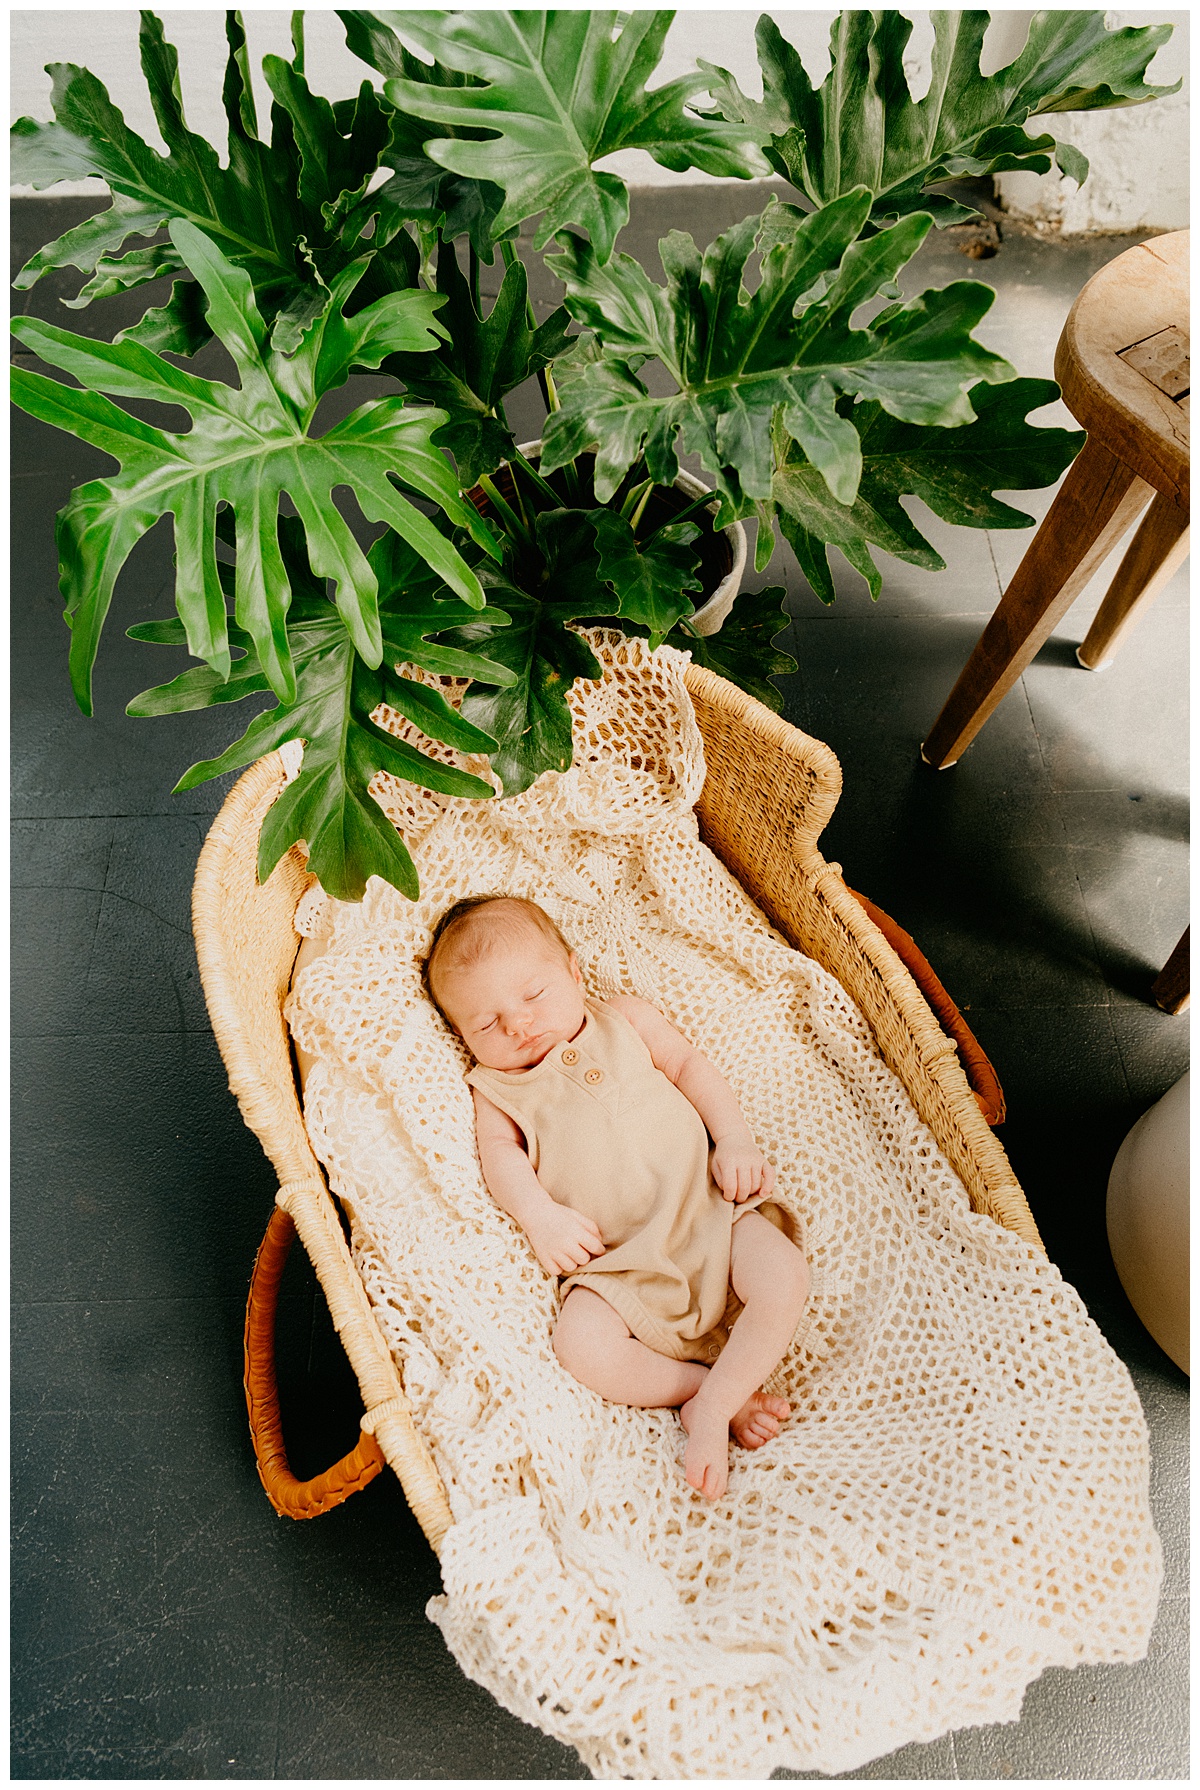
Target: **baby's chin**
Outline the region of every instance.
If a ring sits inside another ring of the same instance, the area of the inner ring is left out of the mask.
[[[553,1037],[548,1041],[539,1041],[536,1045],[521,1051],[514,1051],[505,1055],[503,1060],[479,1058],[481,1065],[501,1070],[517,1071],[534,1067],[544,1060],[561,1040]]]

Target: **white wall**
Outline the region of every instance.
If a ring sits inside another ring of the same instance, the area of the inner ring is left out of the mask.
[[[1082,187],[1052,171],[1044,177],[1016,171],[997,176],[997,191],[1004,208],[1018,218],[1055,224],[1066,234],[1146,228],[1179,229],[1189,224],[1189,12],[1164,10],[1159,12],[1109,11],[1105,20],[1111,29],[1163,23],[1174,25],[1173,35],[1154,58],[1146,74],[1150,83],[1168,85],[1183,76],[1185,83],[1178,93],[1144,106],[1065,115],[1047,121],[1090,159],[1090,175]],[[1024,33],[1031,13],[1009,13]]]
[[[1092,174],[1082,190],[1058,176],[1001,175],[1002,200],[1015,215],[1056,220],[1065,231],[1181,226],[1187,222],[1188,95],[1186,90],[1152,106],[1063,118],[1064,133],[1092,159]],[[71,61],[87,67],[102,80],[131,127],[159,150],[163,149],[137,61],[137,13],[132,10],[12,11],[11,15],[11,117],[52,118],[46,62]],[[181,89],[190,126],[224,149],[225,130],[220,91],[225,61],[224,12],[159,6],[168,38],[179,48]],[[760,8],[679,11],[669,33],[660,78],[666,80],[692,67],[697,55],[732,70],[748,93],[761,93],[753,36]],[[306,10],[306,67],[313,88],[331,98],[346,96],[373,73],[347,51],[340,22],[331,9]],[[265,125],[270,101],[259,64],[268,51],[290,57],[289,11],[243,9],[260,112]],[[797,46],[814,83],[829,69],[828,34],[835,9],[773,12],[783,34]],[[1110,13],[1109,24],[1173,23],[1176,34],[1151,65],[1149,79],[1168,83],[1187,70],[1187,12]],[[985,73],[1003,65],[1020,50],[1031,13],[995,11],[983,54]],[[666,185],[707,178],[694,170],[680,176],[661,168],[644,152],[630,151],[608,159],[608,165],[636,184]],[[933,35],[927,13],[913,13],[915,27],[905,66],[918,96],[928,78],[927,49]],[[57,192],[104,191],[102,182],[60,183]]]

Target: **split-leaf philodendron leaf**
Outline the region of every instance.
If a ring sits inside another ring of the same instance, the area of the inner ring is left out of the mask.
[[[848,507],[835,502],[816,470],[793,450],[775,474],[773,493],[782,529],[811,585],[824,602],[833,602],[835,593],[826,548],[833,544],[867,581],[874,598],[881,592],[881,575],[873,559],[872,547],[933,571],[945,564],[900,503],[902,495],[918,497],[946,522],[982,529],[1028,527],[1031,517],[994,497],[994,491],[1031,489],[1055,483],[1086,439],[1081,431],[1029,426],[1027,415],[1058,397],[1058,385],[1048,380],[1020,379],[1001,387],[976,386],[969,395],[977,420],[956,429],[921,428],[895,420],[876,403],[842,406],[860,435],[863,471],[856,498]]]
[[[700,555],[694,544],[700,532],[692,522],[665,525],[647,542],[638,542],[628,521],[612,509],[595,509],[588,513],[595,528],[599,573],[619,600],[618,614],[623,628],[628,621],[645,628],[652,650],[668,636],[677,621],[693,612],[694,602],[686,593],[703,589],[698,570]]]
[[[480,575],[489,596],[488,608],[443,638],[481,651],[511,667],[515,680],[504,689],[467,691],[462,712],[499,738],[500,747],[492,760],[507,795],[519,792],[545,770],[565,770],[572,761],[571,721],[566,697],[575,679],[600,677],[602,669],[586,642],[567,624],[614,623],[623,630],[649,638],[653,648],[669,637],[674,644],[687,645],[675,625],[694,610],[688,591],[699,591],[697,530],[693,523],[669,524],[639,543],[629,519],[608,508],[548,511],[533,517],[533,553],[527,548],[504,573],[480,564]],[[507,625],[497,634],[492,622],[494,601]]]
[[[451,246],[444,243],[438,253],[437,289],[446,299],[438,320],[448,337],[433,353],[390,356],[384,369],[403,381],[412,394],[442,408],[450,419],[438,430],[434,441],[454,454],[462,487],[469,488],[511,455],[514,445],[502,404],[504,396],[549,363],[567,346],[568,314],[560,307],[542,325],[531,329],[527,314],[527,277],[523,265],[515,260],[506,270],[500,291],[486,317],[479,317]]]
[[[426,143],[450,129],[453,136],[476,142],[486,140],[487,132],[466,127],[436,126],[404,110],[391,109],[391,133],[379,161],[393,171],[391,179],[362,199],[363,212],[375,206],[441,231],[448,240],[465,234],[482,260],[492,263],[495,241],[506,234],[495,222],[504,202],[504,192],[488,178],[470,178],[441,167],[426,154]],[[345,10],[338,13],[346,31],[347,48],[382,75],[442,88],[480,84],[472,77],[440,63],[425,64],[403,46],[378,13]]]
[[[995,296],[977,281],[961,281],[885,309],[863,328],[851,328],[851,314],[889,286],[931,227],[927,216],[913,216],[864,240],[856,240],[870,210],[871,194],[860,188],[811,215],[776,203],[722,235],[701,254],[690,236],[674,231],[658,245],[669,284],[659,288],[632,259],[621,254],[602,267],[589,244],[567,233],[559,238],[563,253],[549,261],[566,283],[568,310],[596,333],[605,353],[581,360],[558,410],[547,421],[541,467],[549,473],[588,447],[596,447],[596,495],[606,500],[641,452],[654,479],[669,485],[678,471],[678,451],[696,453],[715,478],[722,501],[719,525],[757,510],[767,539],[777,452],[775,424],[799,446],[841,506],[854,503],[862,470],[861,438],[837,403],[842,394],[875,401],[903,422],[944,427],[974,420],[967,389],[977,381],[1001,382],[1016,378],[1015,370],[970,334]],[[653,396],[634,369],[650,355],[659,358],[679,389],[667,397]],[[746,262],[762,246],[758,286],[746,291]]]
[[[291,739],[305,742],[301,770],[266,814],[259,840],[258,877],[264,881],[282,854],[299,839],[308,842],[310,868],[328,893],[347,902],[361,900],[368,876],[378,875],[412,898],[418,893],[416,870],[402,840],[368,789],[379,771],[448,795],[488,799],[494,794],[490,783],[431,757],[392,735],[370,718],[383,703],[414,722],[426,736],[468,753],[490,753],[497,742],[456,712],[438,691],[395,672],[396,665],[413,664],[443,675],[504,683],[512,678],[507,667],[468,652],[432,644],[427,637],[469,618],[475,612],[457,599],[437,597],[438,583],[405,544],[389,531],[371,549],[372,570],[378,580],[384,661],[372,670],[356,652],[336,612],[307,570],[300,524],[289,518],[282,527],[285,554],[296,591],[288,621],[297,685],[295,699],[259,713],[239,740],[216,758],[191,766],[177,786],[180,791],[247,765]],[[250,636],[235,625],[230,628],[231,644],[244,650],[225,681],[208,665],[197,666],[134,699],[127,711],[134,716],[156,716],[214,706],[268,691],[269,682]],[[182,621],[139,624],[128,632],[139,640],[178,647],[186,643]],[[504,615],[488,611],[494,632],[503,628]]]
[[[645,91],[658,63],[672,13],[579,11],[525,12],[466,10],[457,12],[383,11],[375,17],[477,84],[438,88],[428,82],[396,77],[385,84],[387,97],[402,111],[441,124],[491,132],[485,142],[452,135],[427,141],[425,151],[436,163],[463,176],[492,182],[504,189],[505,201],[494,227],[499,235],[542,212],[533,246],[540,248],[567,225],[587,231],[599,259],[606,260],[628,215],[628,192],[619,176],[596,170],[594,164],[618,149],[640,148],[677,172],[693,166],[723,178],[749,178],[769,171],[750,129],[740,124],[700,119],[684,108],[708,83],[698,71]]]
[[[392,526],[455,592],[474,607],[485,601],[478,579],[443,533],[395,487],[389,475],[399,475],[494,552],[490,535],[473,507],[462,502],[450,465],[429,439],[446,413],[406,409],[400,397],[368,401],[318,438],[308,433],[320,396],[342,384],[353,367],[377,367],[387,354],[435,345],[437,295],[395,292],[347,319],[342,311],[364,264],[345,270],[291,359],[270,348],[248,275],[230,264],[203,233],[178,219],[171,224],[172,240],[207,295],[209,324],[236,362],[241,389],[186,372],[136,343],[105,344],[26,317],[13,320],[12,329],[24,345],[81,381],[83,392],[23,368],[13,371],[13,396],[22,409],[101,448],[120,462],[120,474],[79,487],[59,518],[60,583],[72,628],[71,671],[77,701],[90,714],[92,666],[117,575],[136,541],[165,513],[173,513],[177,558],[176,601],[193,654],[227,677],[231,661],[215,548],[215,514],[220,502],[233,506],[237,528],[236,622],[251,636],[272,689],[287,703],[296,690],[286,627],[290,588],[278,543],[278,508],[284,492],[293,500],[305,528],[310,561],[319,576],[334,579],[336,605],[352,644],[371,667],[380,665],[383,649],[373,572],[332,500],[334,488],[348,486],[366,517]],[[100,392],[184,406],[193,420],[183,434],[153,427],[116,405]]]
[[[371,227],[372,208],[360,202],[390,136],[390,109],[365,81],[356,100],[335,107],[309,89],[298,63],[264,57],[264,72],[274,96],[271,144],[259,140],[240,14],[226,14],[229,54],[223,93],[228,123],[228,165],[222,166],[212,145],[187,128],[181,101],[177,54],[152,11],[141,13],[140,61],[168,155],[161,155],[130,129],[96,76],[70,63],[51,65],[54,123],[19,118],[11,134],[12,179],[40,188],[64,179],[100,176],[113,192],[113,204],[38,251],[14,282],[20,290],[33,285],[47,270],[71,265],[91,275],[72,308],[187,268],[174,241],[122,250],[129,237],[151,237],[176,217],[200,229],[253,280],[256,304],[269,324],[281,313],[303,319],[323,304],[329,283],[357,256],[369,248],[374,256],[359,303],[414,282],[409,239],[376,228],[368,242],[358,233]],[[192,355],[209,337],[193,283],[180,278],[167,305],[155,308],[122,335],[155,349]]]
[[[1173,29],[1169,24],[1107,31],[1104,12],[1042,11],[1032,14],[1026,46],[1010,65],[984,77],[979,62],[990,15],[982,11],[932,13],[935,36],[929,89],[918,102],[911,95],[903,59],[913,23],[900,12],[849,9],[838,14],[830,33],[831,71],[815,92],[797,52],[768,15],[761,16],[756,33],[763,84],[763,101],[750,100],[726,71],[705,63],[720,116],[753,127],[773,166],[820,207],[861,185],[871,189],[873,223],[927,210],[941,226],[973,218],[975,211],[928,189],[939,181],[1017,169],[1046,172],[1054,155],[1062,172],[1081,182],[1089,170],[1081,152],[1047,132],[1032,138],[1021,128],[1031,116],[1144,103],[1177,89],[1145,85],[1146,66]]]
[[[782,587],[771,587],[756,593],[741,592],[729,617],[715,634],[701,635],[682,621],[667,636],[669,644],[691,652],[694,662],[728,679],[778,713],[783,705],[779,691],[769,680],[771,676],[793,674],[798,666],[790,654],[772,647],[775,637],[791,623],[784,606],[785,593]]]
[[[462,714],[496,737],[500,745],[491,760],[508,796],[524,790],[545,770],[565,770],[572,762],[571,716],[565,698],[576,678],[596,679],[603,669],[585,640],[567,626],[568,622],[615,616],[620,601],[601,576],[593,512],[560,509],[535,516],[533,527],[542,572],[538,578],[525,577],[520,587],[507,572],[481,562],[479,571],[489,599],[487,608],[440,639],[461,649],[481,652],[507,666],[515,678],[507,688],[467,690],[462,706]],[[506,623],[497,631],[491,604],[496,603]]]

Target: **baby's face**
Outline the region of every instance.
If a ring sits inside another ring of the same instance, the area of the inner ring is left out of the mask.
[[[539,935],[498,946],[473,965],[450,968],[440,976],[438,991],[443,1009],[480,1065],[502,1070],[522,1070],[536,1065],[558,1044],[577,1036],[586,1018],[580,971],[574,954],[568,958]]]

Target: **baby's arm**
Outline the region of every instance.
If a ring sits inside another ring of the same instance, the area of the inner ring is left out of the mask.
[[[695,1107],[714,1141],[712,1172],[727,1201],[741,1201],[755,1194],[770,1195],[775,1185],[775,1170],[760,1152],[731,1088],[719,1071],[651,1004],[635,996],[617,995],[608,1002],[635,1028],[650,1052],[656,1067],[664,1073]]]
[[[523,1228],[542,1266],[553,1275],[568,1275],[604,1251],[603,1237],[594,1222],[583,1214],[554,1200],[538,1179],[529,1158],[522,1133],[512,1118],[494,1105],[477,1089],[473,1089],[476,1115],[476,1135],[485,1183],[493,1200]]]

